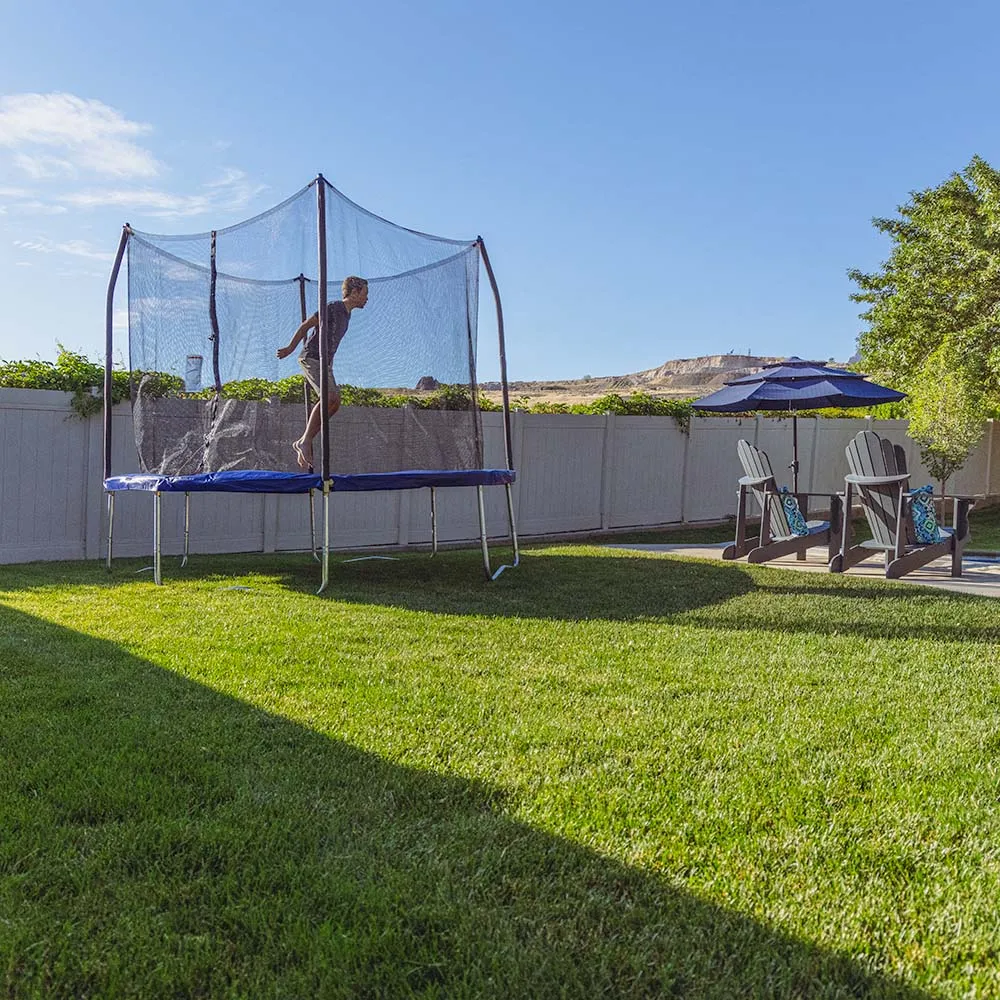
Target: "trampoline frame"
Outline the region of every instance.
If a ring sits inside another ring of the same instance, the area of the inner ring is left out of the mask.
[[[507,569],[519,566],[519,548],[511,488],[515,473],[509,470],[478,470],[458,473],[447,471],[435,472],[370,474],[363,476],[337,476],[321,481],[319,476],[308,490],[310,509],[311,551],[314,559],[322,564],[322,582],[316,594],[322,593],[329,584],[330,526],[330,495],[336,492],[379,492],[378,481],[383,480],[382,490],[430,489],[431,558],[439,552],[436,489],[475,485],[477,492],[479,535],[486,579],[493,582]],[[113,559],[113,534],[116,493],[121,492],[150,492],[153,496],[153,577],[155,585],[162,585],[162,496],[166,493],[184,493],[184,539],[181,569],[187,565],[190,552],[191,492],[227,492],[263,494],[266,490],[211,489],[183,490],[184,480],[199,477],[159,477],[142,475],[126,476],[108,481],[123,483],[120,488],[106,488],[108,500],[108,523],[106,568],[110,573]],[[513,561],[501,564],[494,572],[491,566],[485,515],[484,488],[488,485],[504,485]],[[314,507],[314,496],[317,491],[322,492],[323,540],[321,548],[317,552]],[[396,485],[402,476],[415,476],[426,479],[440,478],[438,482],[407,486]],[[463,478],[499,478],[501,482],[489,483],[446,482],[444,476],[457,481]],[[158,482],[174,487],[166,490],[154,488]],[[379,557],[356,557],[348,561]]]

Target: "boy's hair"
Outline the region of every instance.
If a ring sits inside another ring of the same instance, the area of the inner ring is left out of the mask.
[[[347,298],[352,292],[360,291],[368,286],[367,280],[356,276],[348,276],[343,280],[342,287],[342,298]]]

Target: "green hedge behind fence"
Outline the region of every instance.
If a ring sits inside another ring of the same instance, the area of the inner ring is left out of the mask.
[[[81,417],[89,417],[100,411],[103,403],[104,366],[61,346],[55,362],[37,360],[0,362],[0,387],[50,389],[73,393],[72,406]],[[612,392],[589,403],[530,402],[527,397],[511,398],[511,407],[531,413],[601,414],[610,412],[621,415],[670,416],[686,433],[693,411],[692,400],[661,399],[647,392],[635,391],[626,397]],[[343,405],[392,408],[410,405],[423,409],[462,410],[470,406],[469,389],[461,385],[442,385],[435,391],[425,395],[391,394],[375,389],[342,384],[340,388]],[[304,380],[300,374],[273,382],[261,379],[238,380],[223,384],[222,396],[233,399],[302,402]],[[145,379],[144,392],[154,396],[187,396],[191,398],[211,398],[212,388],[185,394],[183,379],[161,372],[131,373]],[[798,416],[855,417],[870,415],[882,419],[906,417],[906,400],[902,402],[864,409],[843,410],[834,408],[799,412]],[[130,398],[130,377],[127,371],[115,370],[112,374],[112,403],[118,403]],[[480,394],[479,405],[483,411],[498,411],[501,406]],[[764,412],[767,417],[788,417],[784,412]],[[725,416],[746,416],[750,414],[728,414]]]

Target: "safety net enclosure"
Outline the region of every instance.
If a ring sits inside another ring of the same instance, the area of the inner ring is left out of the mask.
[[[332,373],[346,404],[316,439],[315,468],[321,475],[392,472],[413,469],[470,470],[483,467],[483,442],[477,382],[477,332],[480,258],[489,266],[482,241],[446,239],[400,227],[358,206],[320,176],[292,197],[252,219],[226,228],[193,235],[157,235],[124,228],[122,243],[128,258],[128,355],[136,445],[142,472],[165,477],[255,469],[301,472],[292,444],[302,433],[311,398],[298,361],[301,344],[284,360],[276,356],[306,317],[329,315],[319,304],[341,298],[342,279],[356,275],[369,282],[368,304],[351,312],[347,332],[335,350]],[[506,431],[509,426],[501,328],[501,370]],[[425,405],[429,389],[437,394],[432,406]]]

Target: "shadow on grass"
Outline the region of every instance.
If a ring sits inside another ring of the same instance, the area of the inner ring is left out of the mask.
[[[927,997],[847,958],[786,935],[508,817],[501,788],[399,766],[181,678],[112,645],[0,606],[0,733],[4,778],[0,785],[1,973],[6,997],[232,996],[343,997],[892,997],[919,1000]]]
[[[623,549],[596,555],[578,547],[555,547],[523,551],[521,567],[506,571],[495,583],[484,580],[479,551],[453,550],[434,556],[410,553],[394,560],[357,561],[339,555],[331,563],[329,588],[316,599],[458,616],[521,618],[529,620],[671,622],[718,630],[861,637],[882,640],[929,640],[939,642],[1000,642],[1000,629],[989,601],[980,597],[845,574],[815,574],[769,566],[759,567]],[[307,555],[248,554],[237,556],[200,556],[182,571],[174,560],[164,570],[165,594],[178,585],[212,589],[251,589],[275,585],[312,597],[321,579],[318,565]],[[149,585],[151,594],[157,592],[149,575],[135,575],[144,562],[121,560],[110,578],[98,563],[38,563],[4,568],[0,592],[84,585],[113,591],[119,586]]]
[[[340,554],[331,557],[329,588],[318,599],[389,606],[447,614],[523,617],[573,621],[656,619],[726,600],[755,589],[754,580],[719,563],[676,561],[667,566],[659,560],[585,556],[553,549],[541,554],[522,553],[522,566],[505,571],[495,583],[485,580],[480,551],[452,550],[435,555],[409,553],[399,558],[358,561],[356,556]],[[307,555],[278,555],[251,554],[238,556],[199,556],[181,570],[174,558],[163,566],[164,587],[185,583],[225,587],[253,585],[257,577],[304,594],[315,594],[321,579],[320,567]],[[145,584],[154,587],[150,574],[135,575],[144,562],[120,560],[109,577],[98,563],[37,563],[7,568],[0,584],[0,591],[62,587],[76,584],[106,586]]]

